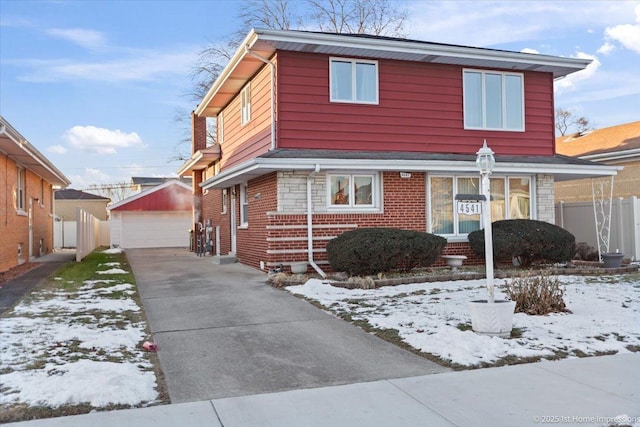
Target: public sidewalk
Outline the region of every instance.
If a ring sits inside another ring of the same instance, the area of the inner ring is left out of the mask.
[[[156,427],[199,426],[248,427],[254,426],[304,427],[329,426],[335,427],[484,426],[534,426],[544,424],[579,426],[640,425],[640,353],[543,362],[513,366],[444,373],[415,377],[229,398],[187,403],[8,424],[9,426],[62,427],[152,426]]]

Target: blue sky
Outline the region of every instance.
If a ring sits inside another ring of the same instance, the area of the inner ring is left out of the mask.
[[[184,126],[174,123],[176,111],[191,111],[197,105],[185,96],[192,85],[189,72],[200,50],[211,42],[225,37],[238,28],[240,3],[235,1],[138,1],[0,0],[0,113],[71,180],[74,188],[129,181],[131,176],[172,176],[182,163],[170,160],[179,141],[184,138]],[[595,59],[588,69],[556,83],[556,106],[573,109],[578,115],[584,115],[598,128],[640,120],[640,1],[471,1],[421,1],[405,1],[409,14],[408,37],[429,41],[521,51],[525,50],[567,57],[586,57]]]

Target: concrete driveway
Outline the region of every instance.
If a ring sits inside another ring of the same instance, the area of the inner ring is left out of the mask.
[[[160,348],[159,355],[172,403],[189,402],[239,396],[415,376],[443,372],[447,369],[386,342],[299,299],[282,290],[275,289],[265,284],[266,274],[240,264],[214,265],[210,257],[199,257],[183,249],[128,249],[126,253],[136,279],[153,336]]]

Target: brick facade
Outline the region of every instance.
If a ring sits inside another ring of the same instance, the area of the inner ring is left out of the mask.
[[[0,251],[0,272],[6,271],[24,262],[28,262],[30,258],[37,257],[51,252],[53,248],[53,190],[51,184],[27,169],[25,173],[25,207],[22,212],[17,209],[16,193],[17,187],[17,164],[6,155],[0,154],[0,162],[2,173],[0,173],[0,207],[2,211],[0,223],[0,234],[1,238]],[[33,227],[31,243],[29,237],[29,212],[31,212]],[[18,255],[18,246],[22,245],[22,257]]]

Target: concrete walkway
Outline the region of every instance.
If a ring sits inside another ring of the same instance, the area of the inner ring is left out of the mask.
[[[500,427],[553,425],[578,426],[640,425],[640,354],[625,354],[466,371],[311,389],[212,400],[32,421],[6,425],[20,427],[112,427],[135,426],[171,427],[177,426],[244,427],[396,427],[421,426]]]
[[[4,313],[26,294],[34,288],[51,274],[56,271],[69,262],[75,261],[76,255],[75,250],[59,250],[35,259],[33,262],[38,264],[38,265],[17,277],[4,283],[0,287],[0,314]]]
[[[255,394],[346,384],[445,372],[445,368],[384,341],[305,302],[284,291],[275,289],[265,284],[266,274],[240,264],[214,265],[209,257],[200,257],[181,249],[131,249],[126,252],[137,282],[154,340],[159,346],[159,356],[172,404]]]

